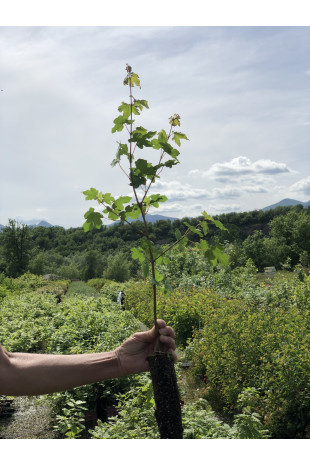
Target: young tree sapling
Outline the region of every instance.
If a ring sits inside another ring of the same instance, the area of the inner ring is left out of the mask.
[[[161,438],[182,438],[182,427],[181,406],[174,367],[174,363],[170,354],[163,352],[159,342],[159,336],[157,324],[157,287],[162,286],[169,289],[169,283],[165,282],[164,275],[157,270],[157,266],[163,263],[169,263],[169,259],[166,253],[173,247],[177,247],[182,250],[187,246],[189,241],[188,236],[190,232],[198,235],[200,240],[192,245],[199,249],[212,264],[226,261],[226,257],[219,246],[210,246],[205,238],[210,224],[225,230],[221,223],[215,220],[204,211],[202,215],[202,219],[195,227],[185,222],[187,229],[183,235],[177,229],[175,242],[163,248],[157,247],[150,238],[147,216],[151,208],[158,208],[159,204],[168,201],[167,197],[158,193],[152,193],[151,190],[160,176],[164,168],[171,168],[179,163],[179,151],[175,146],[181,147],[181,140],[189,140],[185,134],[176,130],[180,125],[180,116],[175,114],[169,118],[169,128],[167,132],[163,129],[159,131],[149,131],[141,126],[134,126],[136,116],[140,115],[142,110],[149,108],[147,100],[136,99],[133,93],[133,88],[141,88],[139,75],[134,73],[131,66],[126,64],[127,75],[122,83],[130,87],[129,103],[122,102],[118,109],[120,115],[114,119],[113,133],[120,132],[125,129],[128,134],[127,143],[118,142],[118,149],[111,166],[118,166],[127,178],[132,191],[132,196],[123,196],[116,198],[109,193],[103,193],[94,188],[84,191],[86,200],[97,201],[102,211],[96,211],[92,206],[84,215],[86,220],[83,226],[86,232],[94,228],[101,229],[103,217],[113,221],[119,220],[138,229],[141,237],[140,245],[132,249],[132,258],[140,261],[142,274],[145,279],[150,276],[153,292],[153,313],[154,323],[158,336],[154,354],[148,358],[152,378],[156,407],[155,413]],[[144,149],[152,149],[158,152],[157,163],[153,164],[145,158],[138,158],[138,151]],[[142,228],[131,222],[128,220],[136,220],[142,218]]]

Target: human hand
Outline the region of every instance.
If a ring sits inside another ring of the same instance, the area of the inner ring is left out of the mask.
[[[119,347],[115,351],[116,356],[118,361],[121,373],[120,376],[140,373],[149,370],[149,365],[146,358],[153,353],[157,341],[155,325],[151,330],[144,332],[139,332],[132,335]],[[158,319],[157,321],[160,337],[159,339],[164,351],[169,352],[172,354],[174,361],[178,358],[175,352],[176,347],[175,340],[175,334],[173,330],[170,326],[167,326],[164,320]]]

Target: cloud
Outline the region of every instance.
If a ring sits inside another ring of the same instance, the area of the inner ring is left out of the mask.
[[[290,166],[306,174],[309,142],[309,116],[308,99],[309,77],[309,28],[143,27],[1,27],[0,39],[1,71],[1,111],[2,115],[0,193],[7,200],[0,212],[0,223],[6,222],[7,218],[19,216],[29,218],[44,216],[50,223],[68,226],[82,225],[84,212],[89,208],[81,192],[93,186],[105,192],[124,194],[129,184],[109,165],[116,151],[116,140],[127,141],[126,131],[112,136],[111,129],[120,102],[128,100],[128,90],[122,83],[127,61],[141,77],[142,89],[135,89],[135,98],[146,98],[151,108],[136,119],[136,123],[152,130],[167,128],[169,114],[176,112],[182,115],[182,128],[191,141],[182,144],[180,163],[175,170],[179,177],[166,184],[156,184],[152,192],[166,194],[170,201],[162,206],[178,208],[181,216],[204,203],[216,206],[217,202],[229,205],[237,199],[245,210],[255,206],[255,193],[261,202],[264,193],[268,192],[268,203],[277,202],[270,194],[279,195],[276,184],[280,176],[286,181],[286,191],[293,182],[280,174],[291,174]],[[252,160],[243,156],[227,160],[227,154],[251,154]],[[194,177],[188,177],[188,171],[196,167],[201,170],[192,173]],[[271,153],[274,161],[267,159]],[[46,211],[35,211],[44,207]]]
[[[153,188],[154,194],[161,191],[164,192],[170,202],[164,205],[166,209],[173,201],[175,206],[179,203],[182,204],[191,200],[213,200],[226,198],[227,199],[237,198],[251,194],[265,194],[270,192],[270,188],[267,188],[259,184],[253,185],[244,185],[236,187],[234,186],[226,186],[222,188],[216,187],[208,190],[203,188],[192,187],[189,183],[183,183],[180,181],[173,181],[169,182],[160,180],[156,182],[156,184]]]
[[[236,204],[230,204],[232,203],[228,204],[222,204],[210,205],[208,211],[209,214],[213,215],[217,214],[233,212],[237,212],[241,210],[240,205]]]
[[[161,205],[157,211],[152,211],[151,214],[154,214],[175,215],[180,218],[185,217],[196,217],[201,215],[205,209],[209,214],[214,215],[231,212],[236,212],[241,211],[240,205],[235,203],[229,203],[221,204],[217,203],[181,205],[182,204],[169,203]]]
[[[240,178],[240,176],[245,177],[256,175],[265,175],[272,176],[285,173],[292,173],[293,171],[287,167],[287,165],[283,163],[279,163],[268,159],[261,159],[253,162],[247,157],[242,156],[234,158],[230,162],[217,163],[213,164],[209,170],[205,171],[193,170],[188,173],[191,175],[198,175],[204,177],[208,177],[220,181],[220,182],[227,181],[227,178],[236,177]]]
[[[310,176],[307,176],[309,177],[300,180],[291,186],[289,190],[292,192],[295,192],[303,195],[308,196],[310,195]]]
[[[177,202],[178,201],[207,198],[208,197],[207,190],[199,188],[194,188],[188,183],[184,184],[178,181],[169,181],[171,182],[166,181],[158,180],[152,190],[154,193],[158,191],[163,190],[164,194],[168,197],[169,200]]]
[[[253,186],[245,185],[244,186],[236,187],[215,188],[211,190],[208,196],[208,198],[212,199],[221,198],[233,198],[240,197],[246,194],[259,194],[268,193],[269,191],[268,189],[260,185]]]

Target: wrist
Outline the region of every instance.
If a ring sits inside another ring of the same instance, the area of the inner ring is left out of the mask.
[[[106,379],[110,379],[117,378],[121,376],[123,376],[121,365],[118,354],[118,349],[109,352],[103,353],[103,366],[102,364],[103,372],[103,380]]]

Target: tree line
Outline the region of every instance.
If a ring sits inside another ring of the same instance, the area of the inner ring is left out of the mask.
[[[136,246],[140,236],[139,230],[142,226],[138,220],[132,225],[117,223],[84,233],[83,228],[41,227],[30,228],[23,224],[19,224],[14,220],[10,219],[7,226],[0,233],[0,273],[16,278],[27,271],[40,275],[53,273],[65,278],[85,280],[103,276],[109,279],[124,281],[139,273],[138,265],[131,259],[131,248]],[[221,214],[215,217],[225,226],[226,230],[209,229],[209,241],[224,246],[230,258],[230,267],[243,266],[250,257],[260,271],[266,266],[274,266],[278,269],[283,268],[291,269],[298,264],[308,266],[310,262],[310,208],[304,209],[301,204],[293,207],[279,207],[269,211],[255,210],[250,212]],[[184,221],[195,226],[200,218],[184,218],[180,220],[160,220],[154,223],[149,223],[150,238],[159,247],[174,242],[176,231],[185,232]],[[196,239],[194,235],[190,239],[193,243]]]

